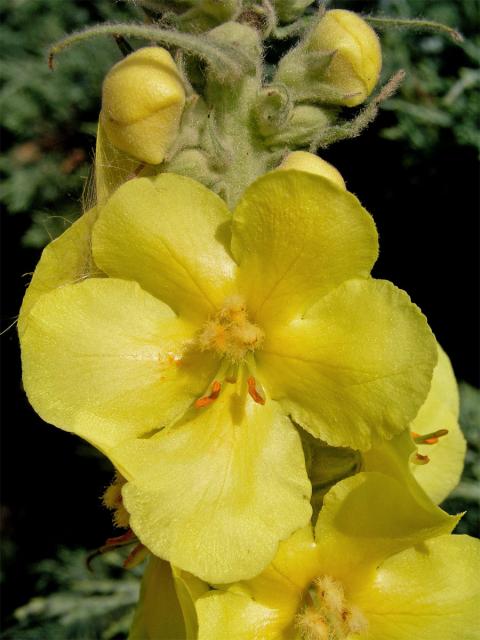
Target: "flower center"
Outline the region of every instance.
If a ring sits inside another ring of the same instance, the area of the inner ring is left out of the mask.
[[[248,374],[247,381],[249,395],[259,404],[265,404],[265,396],[261,386],[254,378],[255,366],[252,353],[262,345],[264,338],[264,333],[262,329],[250,321],[245,303],[241,296],[233,296],[226,299],[218,312],[204,324],[196,339],[196,346],[203,351],[213,351],[225,361],[220,370],[222,379],[212,381],[210,394],[198,399],[195,404],[199,408],[209,405],[218,398],[224,380],[231,383],[236,382],[240,366],[246,366]]]
[[[342,583],[327,575],[316,578],[308,590],[306,598],[307,602],[296,618],[296,625],[301,635],[304,640],[345,640],[353,635],[362,634],[366,629],[368,624],[363,614],[357,607],[349,604],[346,600]]]
[[[213,318],[208,320],[198,335],[197,341],[201,350],[212,350],[222,357],[226,357],[233,363],[238,363],[245,359],[247,354],[261,346],[264,338],[264,331],[249,321],[245,303],[240,296],[233,296],[226,299],[223,305]]]

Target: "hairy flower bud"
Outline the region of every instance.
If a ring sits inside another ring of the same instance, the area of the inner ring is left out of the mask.
[[[327,12],[310,36],[307,45],[307,49],[312,52],[335,52],[325,72],[324,80],[344,95],[336,103],[348,106],[355,106],[365,101],[374,88],[378,80],[381,68],[382,56],[379,40],[373,29],[359,16],[351,11],[336,9]]]
[[[281,22],[292,22],[303,15],[306,8],[312,4],[314,0],[273,0],[274,7]]]
[[[142,48],[136,51],[115,65],[106,76],[103,86],[101,121],[110,142],[116,147],[142,162],[150,164],[158,164],[163,161],[167,151],[177,135],[185,101],[185,93],[181,78],[172,57],[165,49],[156,46]]]
[[[311,153],[303,151],[294,151],[286,156],[278,168],[278,170],[286,170],[295,169],[319,175],[329,180],[345,191],[346,189],[345,182],[337,169],[332,165],[321,158]]]

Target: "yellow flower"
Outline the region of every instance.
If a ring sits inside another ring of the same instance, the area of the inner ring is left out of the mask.
[[[182,81],[177,68],[169,52],[160,47],[145,47],[134,52],[115,65],[108,73],[104,80],[102,94],[102,110],[100,116],[101,123],[111,143],[120,150],[142,162],[150,164],[158,164],[163,161],[166,153],[177,135],[185,101],[185,93]]]
[[[363,453],[344,447],[331,447],[312,437],[304,437],[308,472],[312,485],[312,504],[314,513],[318,512],[325,494],[335,482],[360,471],[378,471],[397,478],[419,502],[425,502],[426,494],[434,503],[439,504],[448,496],[458,483],[462,472],[466,448],[466,443],[458,423],[459,405],[458,389],[450,361],[438,344],[438,362],[434,370],[431,388],[424,404],[411,424],[409,429]]]
[[[450,361],[444,350],[438,347],[438,362],[433,374],[431,388],[427,399],[412,423],[410,427],[420,455],[428,457],[428,464],[418,465],[412,459],[411,468],[418,482],[434,502],[439,503],[443,501],[458,484],[463,468],[466,449],[466,442],[459,425],[459,395],[456,381]],[[441,430],[447,430],[446,434],[438,438],[431,438],[425,442],[424,435]]]
[[[477,615],[480,599],[478,576],[480,572],[480,542],[467,536],[447,536],[457,520],[436,521],[428,510],[418,505],[396,480],[380,473],[362,473],[339,483],[328,493],[313,534],[311,526],[298,531],[287,541],[281,543],[277,555],[269,567],[256,578],[215,589],[199,597],[196,602],[199,625],[198,640],[356,640],[432,640],[460,638],[470,640],[478,639]]]
[[[99,212],[91,237],[93,263],[105,276],[65,285],[38,296],[25,317],[22,336],[24,384],[31,403],[45,420],[85,438],[106,453],[127,481],[122,494],[135,533],[153,553],[213,583],[256,575],[273,558],[278,542],[308,522],[310,489],[300,439],[289,417],[330,444],[366,449],[406,428],[426,397],[436,359],[436,344],[424,317],[404,293],[387,282],[368,278],[377,254],[377,235],[372,219],[354,196],[322,177],[297,171],[277,171],[260,178],[247,190],[232,215],[219,197],[191,179],[169,174],[132,180],[120,187]],[[52,267],[50,254],[39,268],[40,276]]]
[[[382,56],[380,44],[375,32],[360,16],[353,12],[340,9],[327,11],[308,39],[307,49],[311,51],[324,52],[334,52],[333,57],[327,69],[324,80],[339,91],[343,93],[346,97],[338,99],[337,103],[349,106],[355,106],[363,103],[373,90],[379,78],[382,61]]]

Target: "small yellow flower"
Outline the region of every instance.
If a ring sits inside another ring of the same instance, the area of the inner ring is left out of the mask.
[[[23,317],[22,345],[25,389],[34,407],[45,420],[85,438],[107,454],[127,481],[122,493],[133,531],[152,552],[213,583],[256,575],[273,557],[279,541],[310,521],[310,491],[300,439],[289,417],[330,444],[365,449],[406,429],[426,397],[436,359],[436,344],[424,317],[404,293],[388,282],[371,279],[368,275],[377,255],[377,235],[373,221],[353,195],[323,177],[298,171],[276,171],[257,180],[244,195],[232,215],[218,196],[190,179],[170,174],[131,180],[118,189],[99,212],[91,236],[91,259],[102,276],[66,285],[65,273],[53,291],[32,296]],[[41,263],[32,285],[53,269],[53,251]]]
[[[100,121],[110,141],[114,146],[140,161],[150,164],[158,164],[163,161],[166,153],[177,135],[185,101],[185,93],[182,81],[177,68],[169,53],[161,47],[145,47],[134,52],[115,65],[106,76],[103,85]]]
[[[450,639],[475,640],[479,637],[476,621],[480,599],[478,576],[480,572],[480,541],[466,536],[448,535],[458,519],[446,520],[440,523],[410,496],[396,480],[379,473],[362,473],[337,484],[327,495],[314,532],[308,527],[298,531],[281,544],[274,560],[264,572],[251,580],[235,583],[203,594],[195,601],[199,625],[198,640],[223,640],[227,638],[247,640],[427,640]]]
[[[438,362],[433,374],[431,388],[426,400],[410,427],[416,441],[419,455],[428,456],[428,464],[420,465],[411,462],[411,469],[419,483],[433,501],[440,504],[458,484],[463,469],[466,450],[466,442],[459,425],[459,396],[457,384],[450,360],[444,351],[438,346]],[[421,436],[440,431],[448,432],[439,438],[434,438],[423,443]]]
[[[363,103],[373,90],[379,78],[382,61],[381,47],[377,36],[372,28],[360,16],[353,12],[340,9],[327,11],[308,39],[307,49],[311,51],[326,52],[332,52],[333,56],[325,75],[325,81],[342,93],[347,97],[339,99],[337,103],[349,106],[355,106]]]

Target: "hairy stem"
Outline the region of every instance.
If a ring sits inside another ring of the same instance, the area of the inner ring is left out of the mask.
[[[241,77],[244,72],[251,67],[251,62],[237,50],[232,50],[226,45],[221,46],[208,41],[206,36],[201,37],[151,26],[132,23],[109,23],[87,28],[70,34],[53,45],[49,50],[48,61],[50,68],[53,68],[54,57],[69,47],[94,37],[105,35],[137,37],[161,44],[180,48],[187,53],[197,56],[206,61],[214,75],[221,79],[235,80]]]
[[[439,22],[420,19],[407,19],[372,16],[363,16],[364,19],[374,27],[379,29],[398,28],[409,29],[419,31],[435,32],[449,36],[454,42],[459,43],[463,42],[463,37],[461,33],[453,28]]]

